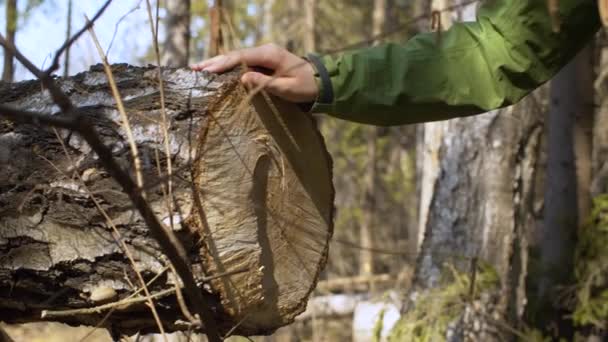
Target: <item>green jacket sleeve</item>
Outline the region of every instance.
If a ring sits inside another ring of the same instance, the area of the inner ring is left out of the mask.
[[[336,56],[321,56],[316,69],[325,68],[326,82],[319,80],[321,96],[326,102],[317,101],[312,108],[312,112],[323,112],[347,120],[379,125],[394,125],[439,120],[476,114],[513,104],[548,80],[570,60],[590,41],[600,26],[596,0],[560,0],[560,31],[553,32],[546,0],[486,0],[479,9],[476,22],[456,24],[438,37],[435,33],[419,34],[403,45],[388,44],[346,53]]]

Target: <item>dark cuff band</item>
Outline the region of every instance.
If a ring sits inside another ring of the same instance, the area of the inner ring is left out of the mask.
[[[321,91],[317,100],[317,102],[324,104],[331,104],[334,99],[333,89],[330,77],[328,72],[325,66],[322,62],[319,57],[313,54],[308,54],[307,59],[312,63],[318,74],[321,84]]]

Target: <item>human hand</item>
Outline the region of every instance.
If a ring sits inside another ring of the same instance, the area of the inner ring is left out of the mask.
[[[251,89],[262,87],[275,96],[294,102],[301,103],[316,101],[319,90],[314,77],[315,71],[308,61],[291,53],[275,44],[267,44],[257,47],[244,49],[231,52],[225,55],[220,55],[191,66],[193,70],[218,73],[231,69],[240,64],[244,64],[249,67],[263,67],[274,72],[273,77],[257,71],[246,71],[241,78],[241,82]]]

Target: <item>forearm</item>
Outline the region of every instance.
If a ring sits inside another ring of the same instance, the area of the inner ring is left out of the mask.
[[[457,24],[442,34],[440,39],[434,34],[419,34],[404,45],[390,44],[343,54],[337,57],[325,56],[321,59],[330,77],[334,98],[328,103],[316,103],[312,109],[316,112],[323,112],[348,120],[381,125],[392,125],[439,120],[476,114],[513,104],[553,76],[593,37],[600,25],[595,1],[586,0],[560,0],[561,25],[558,33],[553,32],[545,0],[495,0],[481,6],[477,22]]]

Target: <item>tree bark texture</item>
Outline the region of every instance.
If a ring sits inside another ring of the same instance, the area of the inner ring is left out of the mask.
[[[162,65],[173,67],[188,67],[190,38],[190,12],[191,5],[190,0],[168,0],[166,4],[167,14],[165,28],[166,26],[166,35],[162,60]]]
[[[546,176],[544,219],[539,246],[540,250],[539,271],[537,277],[536,295],[538,303],[533,303],[536,308],[538,323],[541,327],[545,327],[550,323],[558,323],[559,329],[571,330],[571,320],[563,318],[565,308],[562,303],[556,303],[553,298],[559,295],[560,288],[571,284],[574,280],[574,253],[578,228],[582,225],[590,211],[591,153],[591,125],[593,117],[592,85],[593,73],[589,46],[555,76],[551,82],[550,109],[548,116],[548,160]],[[566,335],[561,331],[560,337]]]
[[[242,102],[248,95],[238,81],[238,72],[216,75],[177,69],[163,69],[171,160],[173,165],[171,198],[167,194],[167,158],[164,151],[157,69],[114,65],[112,69],[125,104],[142,162],[147,199],[161,221],[173,230],[189,253],[195,278],[205,284],[201,289],[213,304],[217,322],[224,332],[238,324],[237,332],[241,334],[264,334],[289,323],[305,309],[307,300],[325,263],[333,224],[333,187],[331,181],[331,161],[313,120],[290,105],[261,95],[255,96],[250,103]],[[8,322],[40,321],[41,311],[95,307],[102,300],[117,301],[128,296],[137,282],[133,269],[113,236],[110,224],[95,206],[94,197],[111,219],[134,257],[136,269],[148,280],[160,273],[161,277],[149,286],[152,293],[174,288],[174,278],[163,272],[166,261],[142,220],[118,185],[101,167],[97,158],[79,136],[61,130],[59,134],[69,153],[67,158],[52,129],[0,122],[0,320]],[[57,81],[75,104],[93,121],[100,135],[124,168],[133,169],[127,140],[102,67],[94,66],[90,71]],[[20,108],[57,115],[57,108],[37,81],[0,85],[0,102]],[[155,330],[155,325],[145,305],[121,305],[110,317],[107,324],[120,331]],[[155,300],[166,329],[185,329],[184,320],[172,294]],[[97,324],[106,311],[93,314],[77,313],[55,319],[72,324]],[[101,292],[117,296],[99,297]]]
[[[501,286],[496,302],[500,316],[508,315],[513,318],[522,314],[525,301],[524,283],[528,258],[527,247],[529,236],[536,233],[536,218],[542,205],[542,194],[536,181],[539,176],[540,149],[543,135],[543,122],[537,101],[532,95],[516,106],[475,117],[448,121],[438,153],[440,170],[430,203],[424,238],[418,258],[415,283],[419,289],[437,286],[444,273],[444,265],[449,262],[462,272],[471,272],[471,263],[476,260],[491,264],[501,278]]]

